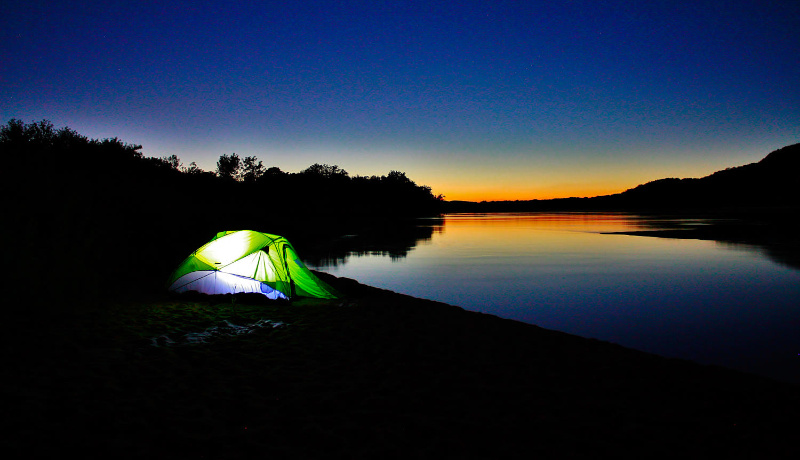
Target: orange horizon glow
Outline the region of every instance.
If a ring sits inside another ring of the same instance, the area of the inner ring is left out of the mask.
[[[709,167],[692,161],[661,164],[655,161],[611,161],[601,158],[586,158],[581,161],[564,159],[558,156],[551,158],[519,158],[510,160],[496,159],[490,162],[466,158],[444,162],[435,161],[410,163],[406,169],[407,175],[418,184],[429,186],[435,195],[443,194],[446,201],[520,201],[571,198],[586,198],[616,194],[657,179],[669,177],[700,177],[715,171],[714,166]]]
[[[587,180],[587,184],[541,184],[537,186],[508,182],[504,184],[503,181],[465,184],[461,183],[439,184],[432,185],[424,182],[421,184],[430,186],[434,195],[443,194],[446,201],[468,201],[472,202],[491,201],[518,201],[543,200],[569,198],[587,198],[620,193],[647,181],[637,182],[633,180],[629,180],[622,184],[590,183],[593,181]]]
[[[612,162],[593,159],[580,162],[567,162],[532,165],[524,161],[512,162],[505,164],[472,164],[467,161],[458,164],[458,169],[426,165],[421,168],[410,168],[408,176],[418,184],[430,186],[434,195],[443,194],[446,201],[520,201],[574,198],[587,198],[617,194],[655,180],[673,177],[684,178],[703,177],[729,166],[749,163],[750,161],[719,159],[715,162],[683,161],[663,162],[653,161],[626,161]]]
[[[566,189],[559,192],[537,194],[520,191],[496,191],[486,192],[470,190],[456,191],[449,193],[442,193],[445,197],[445,201],[461,201],[480,202],[485,201],[489,202],[494,201],[520,201],[543,200],[570,198],[589,198],[599,196],[610,195],[622,192],[632,187],[610,188],[596,189],[575,188],[571,191]],[[434,188],[433,193],[439,194]]]
[[[625,151],[616,156],[610,154],[573,156],[568,152],[555,151],[530,157],[519,153],[511,156],[490,155],[482,152],[461,154],[433,149],[416,151],[385,149],[366,157],[362,151],[322,146],[312,146],[307,148],[277,149],[268,160],[288,173],[299,172],[314,163],[337,165],[353,176],[386,175],[392,170],[402,171],[416,184],[430,187],[433,195],[443,195],[446,201],[521,201],[595,197],[621,193],[636,186],[660,179],[674,177],[680,178],[703,177],[728,167],[746,164],[760,160],[763,154],[753,149],[746,149],[732,153],[727,151],[715,152],[699,159],[682,151],[672,152],[667,157],[663,152],[647,150]],[[212,172],[217,165],[207,160],[199,167]],[[192,156],[182,160],[185,164]]]

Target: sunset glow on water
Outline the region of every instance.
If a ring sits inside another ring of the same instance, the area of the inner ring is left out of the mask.
[[[354,256],[336,266],[318,267],[334,275],[356,279],[363,283],[569,333],[606,340],[650,352],[752,371],[800,382],[800,341],[797,334],[800,293],[800,271],[771,261],[754,248],[699,240],[656,238],[606,233],[657,229],[662,224],[655,220],[626,214],[560,213],[554,214],[454,214],[436,222],[431,240],[421,242],[404,258],[392,259],[378,254]]]

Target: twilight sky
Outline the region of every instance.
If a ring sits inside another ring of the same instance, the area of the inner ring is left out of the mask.
[[[0,11],[0,122],[47,120],[93,138],[115,137],[141,145],[146,156],[178,155],[185,165],[194,160],[202,169],[213,170],[220,154],[256,155],[265,165],[296,173],[314,163],[338,164],[352,175],[381,175],[397,169],[451,200],[533,199],[615,193],[656,178],[699,177],[723,168],[757,161],[773,150],[800,141],[800,7],[798,0],[510,1],[209,1],[36,1],[4,2]]]

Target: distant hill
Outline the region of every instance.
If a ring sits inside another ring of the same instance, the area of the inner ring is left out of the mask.
[[[794,144],[772,152],[759,162],[725,169],[699,179],[661,179],[641,185],[614,196],[621,204],[641,206],[651,205],[666,206],[732,206],[785,205],[798,204],[798,186],[797,182],[800,172],[800,144]]]
[[[448,202],[446,208],[448,212],[554,211],[561,210],[630,210],[698,209],[754,207],[800,206],[798,179],[800,175],[800,142],[774,151],[758,162],[722,170],[701,178],[665,178],[646,183],[618,194],[588,198],[572,198],[544,200],[483,202],[478,203],[460,201]]]

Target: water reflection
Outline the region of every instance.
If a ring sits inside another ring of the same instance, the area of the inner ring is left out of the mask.
[[[430,241],[435,233],[440,233],[444,231],[444,220],[440,218],[431,218],[418,221],[397,222],[390,226],[379,226],[366,230],[361,233],[342,236],[331,241],[323,247],[313,249],[303,255],[306,264],[317,268],[336,267],[346,264],[349,258],[370,256],[379,257],[386,257],[393,261],[403,259],[417,246]]]
[[[774,263],[770,247],[733,240],[713,240],[711,229],[726,228],[724,223],[700,219],[656,218],[619,213],[562,213],[554,214],[447,214],[440,220],[422,220],[413,228],[395,229],[399,242],[372,236],[342,239],[334,257],[317,259],[324,264],[309,264],[337,276],[350,277],[366,284],[566,332],[606,340],[653,353],[742,369],[800,383],[800,311],[800,274],[795,265]],[[701,228],[708,240],[691,239]],[[651,238],[631,235],[666,236],[672,232],[675,238]],[[360,244],[352,250],[351,242]]]
[[[405,258],[416,246],[430,242],[434,234],[443,234],[448,226],[455,228],[474,227],[476,231],[481,228],[500,225],[504,227],[516,226],[533,229],[557,229],[561,231],[572,231],[656,237],[661,238],[715,240],[721,248],[754,252],[779,264],[795,269],[800,269],[800,241],[784,222],[766,226],[763,222],[747,223],[740,220],[707,218],[687,218],[639,215],[627,213],[601,213],[567,212],[563,213],[465,213],[398,223],[389,227],[379,226],[357,234],[341,236],[323,247],[306,253],[304,259],[308,264],[319,268],[336,267],[345,264],[350,257],[386,257],[393,261]]]
[[[757,251],[774,262],[793,269],[800,270],[800,245],[795,244],[787,245],[779,243],[767,244],[761,246],[743,245],[749,249]],[[732,245],[734,243],[728,243]]]
[[[800,270],[800,235],[796,233],[795,225],[784,218],[756,219],[716,219],[712,218],[698,219],[662,219],[647,217],[640,220],[641,225],[639,229],[618,232],[624,234],[668,238],[711,240],[716,241],[720,247],[733,250],[742,250],[754,252],[784,266]]]

